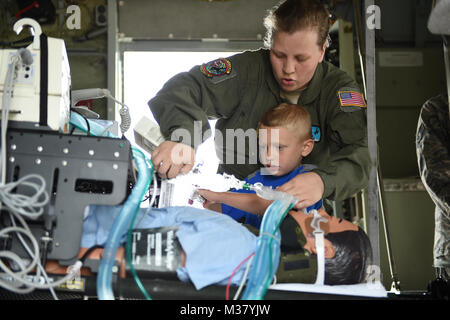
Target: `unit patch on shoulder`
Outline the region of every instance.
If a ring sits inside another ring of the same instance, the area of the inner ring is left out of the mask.
[[[231,63],[228,59],[224,58],[221,58],[214,60],[200,66],[200,70],[205,76],[209,78],[215,83],[221,82],[221,81],[229,78],[233,76],[232,71],[232,67]]]
[[[358,110],[361,108],[366,108],[367,106],[363,95],[352,88],[342,88],[337,92],[341,110],[346,112],[350,112]]]
[[[214,60],[205,64],[202,64],[200,68],[201,72],[208,77],[220,76],[226,74],[230,74],[231,72],[231,62],[228,60],[224,58],[221,58]]]

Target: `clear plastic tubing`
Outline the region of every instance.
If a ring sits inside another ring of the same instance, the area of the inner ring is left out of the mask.
[[[133,156],[138,168],[138,179],[131,193],[124,204],[119,214],[116,218],[110,231],[107,239],[103,257],[100,264],[97,280],[97,295],[100,300],[114,300],[114,295],[112,287],[112,276],[116,253],[121,243],[122,238],[127,231],[130,223],[135,212],[139,209],[142,197],[146,192],[151,181],[152,177],[152,171],[149,167],[145,157],[143,153],[133,147]]]
[[[279,225],[296,201],[293,197],[280,192],[274,191],[270,193],[269,197],[277,198],[268,208],[265,213],[260,228],[260,234],[258,239],[257,246],[247,285],[242,297],[243,300],[263,300],[268,287],[273,278],[278,266],[280,257],[280,241],[281,237],[279,229]]]

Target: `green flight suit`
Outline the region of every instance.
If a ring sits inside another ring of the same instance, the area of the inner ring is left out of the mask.
[[[281,98],[279,85],[274,78],[267,48],[254,51],[249,51],[226,58],[231,64],[231,72],[207,77],[198,65],[188,72],[180,73],[167,82],[154,98],[150,100],[148,104],[166,139],[189,144],[195,148],[210,135],[204,135],[202,139],[194,139],[209,129],[208,119],[218,119],[215,130],[220,130],[223,139],[216,139],[216,150],[221,163],[218,171],[232,174],[242,179],[262,166],[252,160],[256,157],[257,147],[246,138],[244,148],[239,145],[238,137],[227,139],[227,129],[241,129],[245,132],[256,129],[261,116],[269,109],[285,101]],[[365,107],[351,106],[342,106],[337,92],[349,90],[360,93],[358,86],[346,73],[327,62],[322,62],[318,66],[312,79],[308,86],[299,97],[298,103],[306,108],[311,115],[313,128],[316,132],[316,142],[312,153],[303,160],[304,164],[313,164],[317,166],[313,171],[320,175],[324,183],[324,198],[335,200],[348,198],[366,186],[368,181],[370,163],[367,145],[366,112]],[[194,137],[190,142],[171,136],[178,128],[183,128]],[[197,132],[194,121],[201,121],[201,133]],[[229,161],[228,155],[230,151],[234,154],[234,161]],[[245,164],[238,163],[243,155],[245,159]]]

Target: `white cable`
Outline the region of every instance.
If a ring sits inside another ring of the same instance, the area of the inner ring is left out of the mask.
[[[42,275],[47,283],[50,283],[50,281],[44,267],[42,265],[39,259],[37,261],[37,268],[38,266],[37,275],[38,276],[39,272],[42,273]],[[25,249],[30,257],[33,257],[33,253],[19,232],[17,235],[22,245]],[[21,215],[16,215],[20,222],[21,222],[25,229],[31,232],[28,226],[24,220],[19,216]],[[54,300],[59,300],[57,296],[53,287],[52,286],[49,290]],[[13,213],[10,212],[10,218],[14,227],[16,224],[14,218]],[[34,254],[38,256],[40,256],[39,252],[38,252]]]
[[[153,193],[150,202],[149,206],[151,209],[156,199],[156,197],[158,186],[155,172],[153,172]]]
[[[73,267],[71,271],[66,276],[61,279],[57,281],[46,284],[42,284],[33,282],[22,277],[17,276],[16,273],[11,272],[8,268],[4,270],[15,280],[22,284],[33,288],[42,289],[47,289],[56,287],[64,284],[74,279],[81,269],[82,263],[81,261],[77,261],[72,267]]]
[[[40,256],[38,244],[34,236],[31,232],[28,226],[25,221],[20,215],[16,213],[10,212],[10,218],[13,224],[15,229],[4,229],[0,231],[0,234],[4,233],[8,233],[8,231],[15,231],[18,237],[28,254],[32,259],[32,261],[26,269],[24,266],[24,261],[13,252],[5,251],[0,251],[0,257],[9,258],[16,256],[17,258],[12,260],[23,270],[16,274],[21,276],[24,272],[28,273],[28,271],[36,265],[38,267],[35,278],[39,279],[41,273],[47,283],[51,283],[41,263],[39,258]],[[10,281],[6,282],[0,282],[0,286],[11,291],[21,294],[28,293],[36,289],[30,286],[25,289],[17,289],[17,287],[11,285]],[[34,247],[35,251],[34,254],[28,246],[25,241],[22,237],[20,233],[23,233],[27,235]],[[49,289],[54,299],[58,301],[58,299],[54,290],[52,286]],[[17,227],[14,220],[14,216],[22,224],[24,228]],[[8,267],[1,263],[0,269],[4,269]],[[5,269],[4,271],[8,273]]]
[[[0,287],[2,287],[10,291],[21,294],[24,294],[32,292],[35,288],[28,287],[24,288],[20,288],[20,286],[14,285],[14,283],[10,281],[3,281],[0,277]],[[23,261],[19,256],[12,252],[8,251],[1,251],[0,254],[0,258],[1,258],[6,258],[17,264],[22,270],[25,269],[25,265],[24,267]],[[0,267],[4,266],[3,262],[0,260]]]
[[[18,257],[13,260],[20,266],[21,272],[12,272],[9,267],[4,264],[0,258],[0,267],[4,272],[8,274],[14,279],[22,278],[35,267],[39,258],[36,254],[26,268],[24,263],[21,259],[21,262],[18,261]],[[22,228],[16,227],[8,227],[0,230],[0,236],[7,236],[7,233],[14,232],[19,232],[24,234],[28,237],[32,244],[36,253],[40,252],[39,251],[38,243],[32,234],[27,230]],[[0,257],[6,257],[10,259],[15,256],[17,256],[14,252],[2,251],[0,253]],[[5,286],[4,281],[0,281],[0,286]]]
[[[19,60],[20,56],[18,52],[11,57],[11,61],[8,67],[4,83],[3,93],[2,100],[2,108],[1,131],[1,147],[2,145],[1,154],[1,183],[4,184],[5,182],[6,166],[6,138],[7,126],[9,114],[9,109],[11,101],[12,92],[14,76],[16,65]]]
[[[121,118],[120,128],[123,135],[130,128],[131,124],[131,117],[129,113],[129,108],[123,103],[115,98],[109,91],[105,89],[104,92],[106,96],[122,106],[123,107],[119,110],[119,114]]]
[[[7,235],[7,233],[14,232],[21,242],[31,259],[31,263],[26,262],[15,253],[10,251],[0,251],[0,258],[9,259],[21,270],[18,272],[13,272],[0,260],[0,266],[2,270],[16,281],[26,276],[37,265],[36,278],[39,278],[41,271],[48,284],[50,282],[40,262],[39,246],[37,241],[31,232],[26,223],[20,215],[33,219],[39,217],[43,212],[43,207],[48,203],[49,197],[45,190],[45,181],[40,175],[29,175],[24,177],[13,183],[5,184],[6,180],[6,137],[13,86],[16,66],[22,56],[19,51],[12,56],[5,78],[2,102],[1,137],[1,163],[0,174],[1,178],[0,191],[0,210],[4,203],[10,210],[11,221],[14,227],[8,227],[0,230],[0,235]],[[0,286],[12,291],[19,293],[28,293],[34,290],[34,287],[27,282],[17,281],[28,286],[23,288],[15,287],[11,281],[4,281],[0,279]],[[35,194],[31,196],[27,196],[10,192],[21,185],[29,187],[35,190]],[[22,237],[21,233],[25,234],[30,240],[34,248],[34,253],[28,246]],[[16,226],[13,213],[24,227],[22,228]],[[26,180],[34,179],[33,178],[40,180],[40,185]],[[54,283],[50,289],[54,298],[57,299],[53,289]],[[39,200],[44,195],[43,200]]]
[[[248,262],[246,267],[245,272],[242,279],[239,287],[233,298],[233,300],[237,300],[242,290],[247,279],[248,274],[254,257],[254,255],[253,255]]]
[[[68,275],[57,281],[45,284],[36,283],[27,279],[29,273],[39,262],[39,246],[33,234],[25,229],[17,227],[8,227],[0,230],[0,236],[10,232],[21,232],[27,236],[33,245],[35,254],[31,257],[33,257],[32,261],[26,268],[22,262],[18,263],[22,270],[19,272],[14,272],[0,260],[0,268],[17,282],[32,288],[45,289],[53,288],[72,280],[77,274],[81,268],[82,264],[81,261],[77,261]],[[0,251],[0,257],[13,258],[17,261],[16,254],[12,252]],[[7,288],[11,286],[11,282],[7,281],[2,281],[0,278],[0,286]],[[36,277],[39,278],[39,272]]]
[[[119,114],[121,118],[121,121],[120,128],[123,135],[130,127],[131,125],[131,117],[129,113],[129,110],[127,106],[123,106],[119,111]]]
[[[118,100],[112,95],[108,89],[93,88],[95,89],[90,89],[72,90],[72,104],[73,106],[78,102],[82,100],[89,99],[94,99],[106,97],[111,99],[123,107],[119,110],[119,114],[121,118],[120,128],[123,135],[130,128],[131,124],[131,118],[129,112],[129,108],[125,104]]]
[[[4,185],[0,185],[0,200],[11,210],[31,219],[35,219],[44,213],[44,207],[49,203],[49,196],[45,189],[46,185],[45,181],[40,175],[34,174],[29,174],[16,181]],[[34,195],[29,196],[13,192],[19,186],[25,186],[29,187],[35,191]],[[40,184],[29,181],[29,180],[36,179],[40,181]],[[43,198],[42,201],[38,199]]]
[[[0,252],[0,257],[12,259],[23,269],[19,272],[13,272],[5,265],[0,260],[0,269],[11,276],[15,281],[20,283],[29,287],[28,289],[19,289],[11,285],[10,282],[0,281],[0,286],[17,293],[28,293],[36,288],[45,289],[49,289],[54,299],[58,300],[53,288],[63,283],[72,279],[76,274],[81,266],[76,266],[74,271],[60,281],[51,283],[46,273],[44,268],[40,262],[40,256],[38,243],[34,236],[29,229],[26,223],[20,215],[12,211],[15,216],[24,226],[24,228],[20,228],[15,225],[14,219],[11,214],[11,220],[15,227],[8,227],[0,230],[0,235],[1,235],[11,232],[15,232],[28,254],[32,259],[31,263],[25,269],[23,261],[13,252],[3,251]],[[27,275],[36,265],[37,267],[35,279],[39,279],[41,273],[48,285],[43,285],[29,281],[24,279]],[[34,247],[34,253],[27,245],[21,236],[20,233],[27,235]]]
[[[19,60],[19,55],[17,52],[11,59],[11,63],[9,64],[4,84],[4,89],[2,103],[1,137],[1,172],[0,199],[10,206],[6,194],[8,194],[8,185],[5,186],[6,174],[6,136],[9,113],[9,106],[10,108],[14,76],[16,65]],[[19,266],[21,270],[18,274],[28,273],[35,266],[39,256],[34,256],[31,263],[27,268],[21,258],[15,253],[7,251],[0,251],[0,257],[6,258],[12,260],[15,264]],[[5,234],[14,231],[24,244],[24,242],[20,233],[26,234],[29,238],[34,247],[38,249],[37,242],[29,230],[23,229],[15,226],[1,230],[0,229],[0,234]],[[0,286],[18,293],[28,293],[35,289],[30,287],[20,289],[14,286],[9,282],[1,281]],[[0,259],[1,267],[7,274],[9,269],[6,267]],[[19,203],[28,205],[31,203],[26,201],[23,197]],[[0,210],[3,204],[0,201]],[[25,244],[25,248],[31,251]],[[21,223],[24,223],[23,218]],[[10,218],[14,221],[12,217]]]

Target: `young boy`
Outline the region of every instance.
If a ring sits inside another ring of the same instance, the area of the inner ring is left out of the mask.
[[[312,151],[314,144],[312,133],[310,116],[306,109],[299,105],[283,103],[265,112],[258,125],[259,149],[259,158],[264,167],[247,177],[245,181],[251,184],[259,182],[266,186],[277,187],[282,185],[297,175],[309,171],[302,164],[302,159]],[[266,200],[256,195],[253,191],[239,190],[232,192],[214,192],[202,189],[197,192],[206,199],[205,207],[228,215],[240,222],[259,228],[265,211],[272,201]],[[322,208],[322,200],[307,208],[307,211]]]

